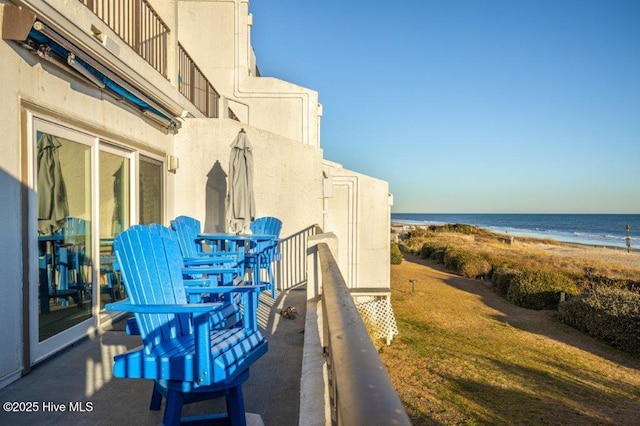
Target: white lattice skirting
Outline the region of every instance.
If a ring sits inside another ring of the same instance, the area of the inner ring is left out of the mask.
[[[398,335],[398,329],[389,296],[354,296],[354,302],[359,313],[365,322],[371,325],[375,338],[386,339],[387,345],[390,344],[394,336]]]

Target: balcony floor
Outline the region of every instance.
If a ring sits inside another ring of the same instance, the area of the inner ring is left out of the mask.
[[[98,336],[82,340],[53,358],[34,368],[30,374],[0,390],[0,402],[38,402],[38,411],[29,413],[10,413],[0,410],[0,424],[63,425],[102,425],[121,424],[156,425],[161,423],[164,404],[160,411],[150,411],[148,407],[153,383],[147,380],[115,379],[111,374],[113,355],[139,345],[139,337],[127,335],[123,330],[125,321],[120,321],[107,331]],[[305,287],[282,292],[275,301],[265,294],[261,295],[261,308],[259,314],[259,322],[269,345],[269,351],[251,367],[249,380],[243,386],[248,425],[298,425],[300,398],[300,383],[303,353],[306,303],[306,292]],[[184,407],[183,415],[191,415],[224,410],[224,400],[198,402]],[[295,307],[298,313],[297,319],[287,320],[279,314],[280,310],[289,306]],[[70,408],[86,407],[87,402],[92,404],[92,410],[70,412]],[[65,412],[53,411],[62,407],[66,408]]]

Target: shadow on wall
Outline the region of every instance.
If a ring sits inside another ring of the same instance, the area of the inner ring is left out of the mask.
[[[24,249],[21,232],[26,224],[23,219],[28,216],[23,208],[23,201],[29,198],[34,199],[35,193],[0,166],[0,198],[6,205],[0,208],[0,225],[3,231],[3,235],[0,239],[0,253],[12,253],[12,256],[5,256],[2,263],[2,308],[5,313],[0,322],[0,339],[4,348],[0,356],[0,387],[19,377],[21,364],[25,366],[24,372],[28,372],[29,368],[28,357],[21,360],[23,348],[28,355],[29,348],[27,343],[23,347],[22,336],[22,331],[29,329],[26,320],[28,316],[28,310],[22,310],[23,298],[23,277],[24,269],[27,265],[23,260]]]
[[[216,161],[207,175],[206,194],[206,207],[204,227],[204,232],[225,232],[225,203],[227,192],[227,175],[223,169],[220,162]]]

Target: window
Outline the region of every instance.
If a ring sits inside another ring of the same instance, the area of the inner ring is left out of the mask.
[[[139,185],[138,204],[139,218],[139,224],[163,223],[163,163],[145,156],[139,156]]]

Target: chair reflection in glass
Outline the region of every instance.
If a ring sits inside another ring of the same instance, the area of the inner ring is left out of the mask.
[[[90,298],[90,289],[86,277],[91,275],[85,270],[91,266],[90,256],[87,255],[87,241],[89,241],[89,222],[83,219],[72,217],[67,217],[62,228],[51,234],[39,236],[39,284],[41,313],[50,313],[50,300],[54,299],[60,306],[69,306],[69,297],[74,301],[77,307],[81,308],[86,298]]]

